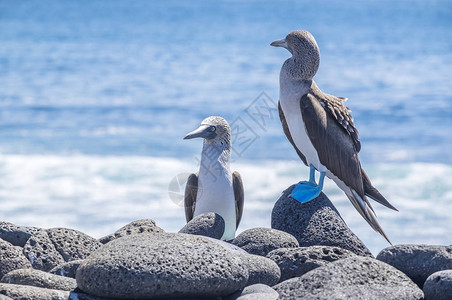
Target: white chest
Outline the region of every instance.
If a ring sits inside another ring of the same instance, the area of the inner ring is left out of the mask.
[[[225,232],[222,239],[229,240],[235,238],[236,223],[235,198],[232,183],[232,173],[227,169],[220,171],[213,169],[208,170],[201,167],[200,170],[198,180],[198,190],[195,209],[194,216],[210,212],[214,212],[222,216],[225,222]]]
[[[308,88],[300,82],[295,81],[285,80],[282,77],[280,84],[280,103],[290,132],[296,146],[303,154],[306,158],[308,165],[313,165],[319,172],[326,172],[326,167],[321,164],[316,151],[306,131],[305,125],[302,118],[300,104],[301,97],[307,93]]]

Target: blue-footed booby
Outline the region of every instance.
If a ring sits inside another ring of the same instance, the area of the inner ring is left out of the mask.
[[[282,66],[280,73],[279,113],[284,133],[305,165],[310,166],[310,180],[298,183],[292,192],[291,197],[303,203],[310,201],[318,196],[322,189],[325,175],[334,181],[345,193],[353,205],[373,229],[379,233],[390,243],[388,238],[379,224],[373,209],[366,196],[390,208],[396,210],[380,193],[373,185],[361,166],[358,156],[361,146],[357,130],[354,125],[350,110],[342,103],[348,99],[323,93],[312,80],[319,67],[320,55],[318,46],[313,36],[307,31],[293,31],[283,39],[272,42],[271,46],[286,48],[292,55]],[[319,183],[315,183],[315,169],[320,172]]]
[[[198,173],[190,175],[187,182],[185,192],[185,213],[187,222],[197,215],[212,212],[219,214],[225,220],[225,231],[221,239],[228,241],[234,239],[236,231],[242,217],[244,201],[244,193],[242,181],[240,174],[236,172],[231,173],[229,163],[231,148],[231,130],[226,120],[220,117],[215,116],[211,116],[202,121],[200,127],[186,135],[183,139],[204,138],[203,146],[200,163],[200,168]]]

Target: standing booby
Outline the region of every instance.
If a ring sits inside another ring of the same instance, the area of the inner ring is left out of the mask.
[[[240,174],[236,172],[231,173],[229,163],[231,148],[231,131],[229,126],[225,119],[215,116],[211,116],[202,121],[201,126],[194,131],[186,135],[183,139],[190,139],[199,137],[204,138],[203,148],[201,153],[200,168],[198,173],[190,175],[187,182],[185,192],[185,213],[187,222],[197,215],[212,212],[219,214],[225,220],[225,231],[221,239],[228,241],[234,239],[236,230],[239,225],[243,213],[244,197],[244,193],[243,186]]]
[[[307,202],[317,197],[321,192],[325,175],[334,181],[345,193],[353,205],[374,230],[381,234],[390,244],[390,242],[377,220],[374,211],[366,197],[367,196],[387,207],[396,210],[379,192],[372,184],[361,166],[358,156],[361,147],[357,130],[354,125],[350,110],[342,103],[348,99],[323,93],[312,80],[319,67],[320,51],[314,38],[308,31],[293,31],[283,39],[272,42],[271,46],[286,48],[293,55],[283,63],[280,73],[280,82],[279,111],[284,133],[305,165],[310,166],[310,179],[299,183],[292,192],[291,197],[301,202]],[[315,183],[315,170],[320,171],[319,184]]]

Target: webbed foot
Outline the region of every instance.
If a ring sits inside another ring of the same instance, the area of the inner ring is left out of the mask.
[[[324,180],[325,172],[320,172],[319,184],[315,184],[315,173],[314,175],[315,169],[311,164],[310,169],[310,181],[302,181],[298,183],[292,191],[292,193],[288,196],[300,202],[301,203],[305,203],[310,201],[314,199],[319,196],[323,188],[323,184]]]
[[[301,203],[305,203],[310,201],[316,198],[321,193],[322,189],[322,188],[317,185],[317,184],[310,182],[304,181],[298,183],[289,196],[294,199],[300,202]]]

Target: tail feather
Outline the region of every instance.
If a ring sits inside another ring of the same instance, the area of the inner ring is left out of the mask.
[[[350,190],[351,193],[345,193],[355,208],[367,222],[375,231],[379,233],[392,245],[391,241],[389,239],[378,222],[375,214],[372,207],[365,197],[361,198],[354,190]]]
[[[389,202],[371,183],[370,179],[369,178],[363,169],[361,167],[361,172],[363,181],[364,191],[365,195],[369,197],[379,203],[387,207],[396,211],[398,211],[398,209],[396,208],[391,204]]]

